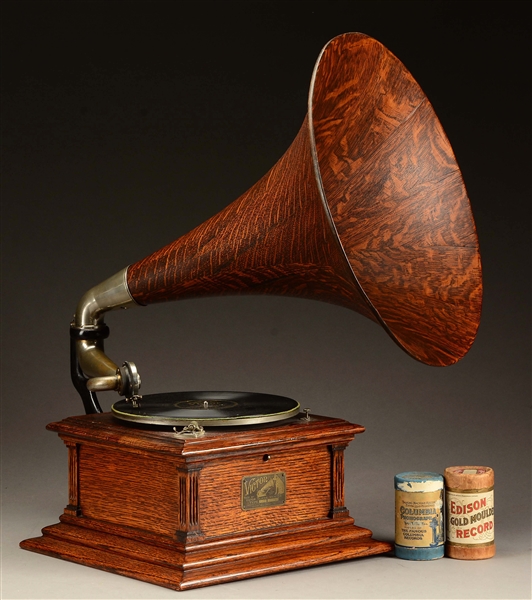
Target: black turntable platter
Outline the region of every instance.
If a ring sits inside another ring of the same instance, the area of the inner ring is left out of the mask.
[[[115,417],[124,420],[147,424],[171,426],[176,425],[189,425],[193,420],[204,426],[220,426],[251,425],[271,422],[287,419],[299,413],[300,405],[295,400],[281,396],[259,393],[237,392],[193,391],[156,394],[140,397],[134,401],[124,399],[115,403],[111,409]]]

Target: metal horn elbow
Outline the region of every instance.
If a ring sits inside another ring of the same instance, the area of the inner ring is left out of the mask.
[[[78,304],[71,327],[71,337],[73,348],[70,359],[76,362],[72,366],[72,376],[74,384],[81,396],[87,409],[88,404],[96,409],[89,412],[101,412],[93,392],[98,391],[114,390],[127,397],[132,397],[138,394],[140,386],[140,377],[134,364],[126,361],[120,368],[104,353],[103,341],[110,333],[104,322],[104,313],[113,310],[130,308],[138,305],[132,297],[127,284],[127,267],[85,293]]]

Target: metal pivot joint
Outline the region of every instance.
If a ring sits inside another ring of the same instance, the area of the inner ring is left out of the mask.
[[[81,397],[87,414],[102,412],[96,395],[98,391],[114,390],[128,399],[139,397],[141,379],[134,363],[125,361],[120,368],[105,354],[103,340],[109,336],[109,330],[103,319],[104,313],[111,310],[124,309],[137,305],[130,293],[127,284],[127,267],[88,291],[80,301],[70,327],[71,363],[71,376],[74,385]]]

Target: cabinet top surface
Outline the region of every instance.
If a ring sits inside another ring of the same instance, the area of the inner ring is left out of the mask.
[[[200,454],[212,452],[267,448],[273,445],[309,445],[335,443],[349,443],[355,435],[364,431],[364,427],[340,419],[315,415],[310,415],[310,421],[301,415],[274,424],[234,427],[218,427],[206,428],[202,437],[178,437],[181,427],[175,431],[167,427],[151,427],[119,421],[110,413],[72,416],[61,421],[48,424],[47,429],[57,432],[62,438],[116,445],[181,454]]]

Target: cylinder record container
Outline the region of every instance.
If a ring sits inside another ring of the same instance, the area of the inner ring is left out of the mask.
[[[394,479],[395,491],[395,553],[397,557],[409,560],[434,560],[444,556],[444,523],[443,516],[444,484],[442,475],[430,472],[406,472],[396,475]]]
[[[446,555],[452,558],[467,560],[477,560],[491,558],[495,553],[494,522],[494,472],[490,467],[476,466],[456,466],[445,469],[444,473],[446,492],[446,503],[447,523],[445,551]]]

